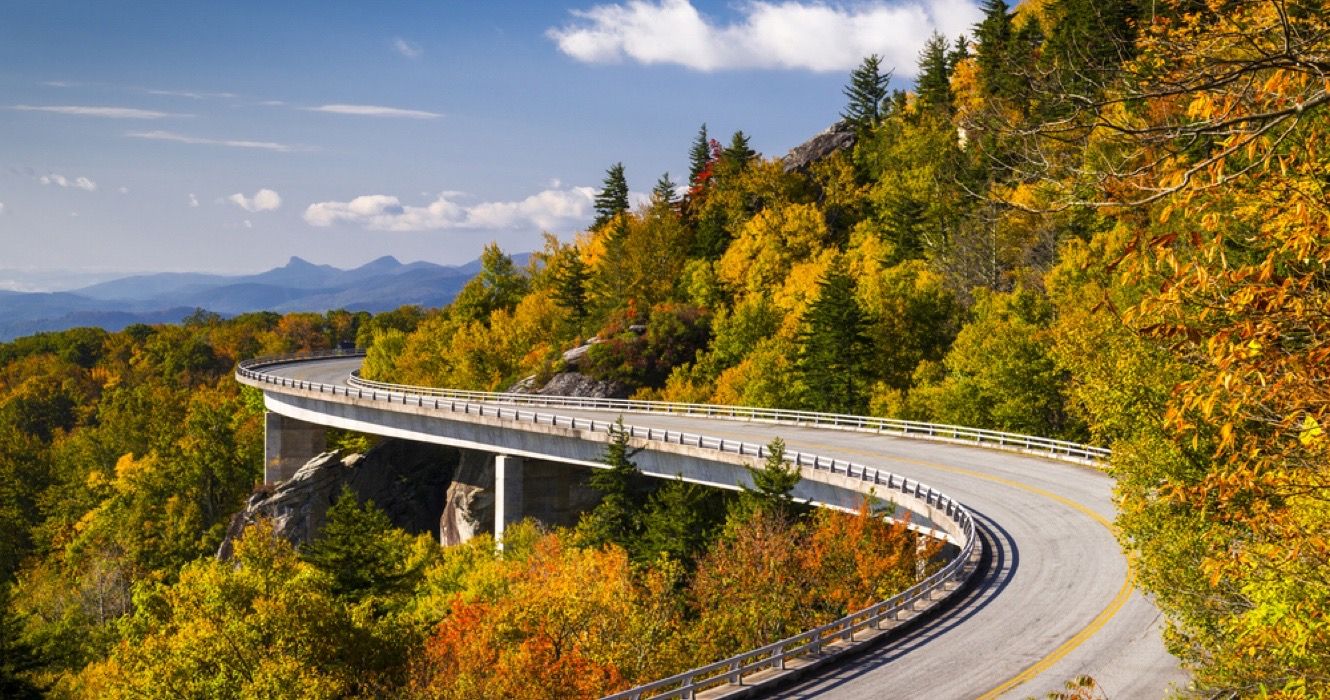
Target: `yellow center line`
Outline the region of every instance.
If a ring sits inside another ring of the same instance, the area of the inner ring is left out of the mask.
[[[1031,680],[1050,668],[1102,629],[1123,607],[1133,592],[1134,574],[1128,561],[1128,571],[1122,585],[1112,600],[1091,622],[1048,654],[991,690],[979,696],[979,700],[992,700],[1020,685]],[[892,461],[912,464],[984,480],[1023,490],[1062,504],[1087,516],[1115,534],[1117,530],[1110,520],[1082,504],[1049,490],[1010,479],[973,470],[913,458],[883,455],[859,449],[816,443],[812,443],[811,448],[853,453],[877,459],[885,457]]]

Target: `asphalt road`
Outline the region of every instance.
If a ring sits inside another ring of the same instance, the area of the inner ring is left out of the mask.
[[[920,480],[967,505],[980,521],[993,564],[970,594],[945,615],[898,640],[775,694],[781,698],[910,698],[1041,697],[1075,677],[1089,674],[1112,700],[1163,697],[1171,685],[1184,688],[1187,678],[1161,644],[1161,618],[1155,607],[1131,586],[1127,562],[1112,534],[1111,478],[1094,469],[1015,453],[824,428],[783,426],[724,419],[646,414],[624,414],[626,423],[764,443],[779,435],[793,449],[860,462]],[[359,357],[282,366],[270,370],[273,374],[338,385],[361,363]],[[613,420],[618,414],[552,407],[548,412]]]

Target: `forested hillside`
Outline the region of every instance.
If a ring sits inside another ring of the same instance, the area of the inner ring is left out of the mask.
[[[1320,695],[1330,691],[1330,533],[1324,435],[1330,213],[1326,206],[1327,7],[1324,3],[1046,0],[1012,8],[992,0],[969,38],[932,37],[920,56],[914,91],[886,93],[887,66],[870,56],[849,79],[843,116],[858,136],[854,145],[803,169],[753,153],[742,131],[721,144],[703,127],[692,145],[683,192],[661,176],[649,205],[629,211],[622,167],[608,170],[596,225],[572,241],[549,239],[528,270],[513,269],[491,249],[483,278],[450,309],[427,315],[415,330],[376,335],[368,372],[402,381],[500,389],[525,376],[559,372],[561,350],[595,338],[581,372],[625,383],[636,397],[852,412],[953,423],[1075,439],[1113,447],[1121,540],[1169,621],[1168,642],[1205,690]]]
[[[605,499],[571,532],[517,528],[500,556],[486,537],[447,551],[392,529],[372,506],[341,500],[322,540],[300,551],[257,530],[237,544],[235,563],[212,560],[223,527],[260,475],[261,405],[228,376],[237,358],[356,341],[368,350],[365,375],[393,381],[492,390],[566,371],[563,352],[594,340],[577,370],[643,398],[812,409],[928,420],[1071,439],[1112,447],[1120,540],[1168,621],[1167,641],[1206,695],[1314,697],[1330,694],[1330,495],[1326,463],[1330,219],[1327,198],[1330,7],[1323,2],[1030,0],[1015,10],[993,0],[969,37],[933,37],[921,53],[913,91],[889,91],[890,66],[871,56],[847,80],[842,116],[853,144],[805,164],[755,154],[742,130],[717,140],[705,125],[686,150],[690,172],[658,178],[648,204],[630,209],[629,172],[609,166],[593,225],[570,241],[549,236],[524,268],[492,245],[480,272],[448,307],[367,315],[196,317],[181,325],[40,335],[0,346],[0,603],[0,694],[127,698],[157,687],[188,697],[306,696],[537,697],[590,695],[629,685],[816,622],[905,585],[916,564],[911,539],[868,516],[808,514],[787,501],[788,475],[769,467],[754,493],[725,497],[677,482],[654,490],[636,480],[622,450],[611,445],[596,485]],[[858,582],[818,599],[825,575]],[[768,593],[734,604],[735,580]]]

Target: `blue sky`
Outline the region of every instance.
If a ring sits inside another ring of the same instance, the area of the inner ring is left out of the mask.
[[[10,0],[0,10],[0,270],[34,273],[49,269],[255,271],[281,264],[292,254],[346,268],[386,254],[452,264],[470,260],[491,240],[514,252],[538,248],[542,229],[566,237],[590,222],[590,197],[610,164],[623,161],[633,190],[646,192],[665,170],[682,181],[690,143],[703,121],[721,141],[742,128],[760,152],[777,157],[837,119],[847,74],[862,56],[876,51],[896,66],[897,86],[908,85],[919,47],[935,27],[950,37],[969,28],[979,15],[970,0],[723,2],[644,0],[624,2],[137,2]]]

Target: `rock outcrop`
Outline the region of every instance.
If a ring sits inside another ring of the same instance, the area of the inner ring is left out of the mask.
[[[591,347],[602,341],[594,336],[586,343],[563,353],[562,360],[565,371],[555,374],[543,383],[535,376],[526,377],[507,389],[508,393],[520,393],[553,396],[565,396],[595,398],[628,398],[629,388],[621,383],[607,380],[598,380],[580,372]],[[631,330],[644,333],[645,327],[641,327],[640,332],[635,325]]]
[[[838,151],[851,148],[855,144],[857,137],[854,126],[845,121],[840,121],[806,142],[795,147],[783,158],[785,172],[804,172],[815,163],[830,156]]]
[[[382,442],[365,454],[344,455],[337,451],[323,453],[302,466],[292,477],[273,488],[266,488],[251,497],[245,509],[234,516],[218,553],[219,558],[229,558],[234,540],[249,526],[262,519],[270,520],[276,533],[298,545],[311,541],[322,527],[328,508],[336,501],[344,485],[350,487],[362,501],[371,500],[384,511],[395,526],[412,533],[436,533],[454,477],[462,460],[462,451],[451,447],[389,439]]]

